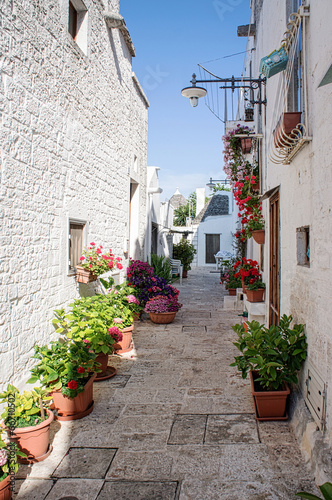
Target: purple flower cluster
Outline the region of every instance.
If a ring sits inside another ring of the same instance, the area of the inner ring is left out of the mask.
[[[145,307],[144,311],[148,313],[151,312],[157,313],[172,312],[176,312],[183,306],[178,301],[178,296],[167,296],[159,295],[149,299]]]
[[[135,290],[136,295],[141,305],[145,305],[149,299],[160,295],[164,296],[177,297],[179,293],[177,289],[172,286],[167,284],[165,279],[160,277],[155,276],[149,277],[151,276],[134,276],[130,278],[130,284]]]
[[[143,277],[147,276],[152,277],[153,275],[153,268],[146,262],[145,262],[138,260],[130,260],[130,265],[127,269],[127,277],[129,281],[134,277]]]

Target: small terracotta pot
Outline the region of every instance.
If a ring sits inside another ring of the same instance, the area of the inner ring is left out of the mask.
[[[97,280],[98,276],[93,274],[91,271],[87,270],[81,266],[77,266],[76,269],[76,280],[77,282],[86,284]]]
[[[108,354],[100,353],[97,355],[96,362],[97,362],[101,364],[100,368],[102,371],[97,373],[97,375],[95,379],[95,382],[97,382],[108,379],[114,376],[117,372],[117,371],[114,367],[108,366]]]
[[[263,297],[265,290],[264,288],[259,288],[261,289],[251,290],[247,289],[246,296],[247,294],[247,300],[250,302],[263,302]]]
[[[285,383],[283,389],[278,391],[255,391],[254,378],[259,374],[256,372],[250,372],[251,391],[254,399],[256,418],[258,420],[284,420],[288,419],[288,415],[286,413],[286,408],[287,398],[290,393],[289,387]]]
[[[11,486],[11,477],[9,474],[7,477],[0,482],[0,500],[11,500],[12,498],[12,492],[10,488]]]
[[[289,147],[297,135],[296,129],[297,125],[301,123],[301,112],[284,112],[281,116],[275,129],[273,132],[274,140],[275,147],[280,148]],[[295,132],[293,133],[293,129]]]
[[[158,313],[149,312],[149,314],[151,321],[157,324],[168,324],[172,322],[175,318],[176,314],[176,312],[172,312]]]
[[[250,138],[241,138],[241,149],[243,154],[247,154],[250,153],[252,145],[252,139]]]
[[[134,324],[133,324],[129,327],[127,327],[119,330],[122,332],[123,336],[122,340],[117,342],[113,345],[113,348],[117,354],[121,354],[127,352],[129,352],[132,348],[132,333],[134,329]]]
[[[254,239],[256,243],[260,244],[264,244],[265,242],[265,230],[263,229],[261,230],[255,230],[251,232],[252,236]]]
[[[48,418],[35,426],[22,427],[16,428],[11,432],[6,428],[10,441],[16,443],[22,452],[26,454],[27,458],[18,457],[18,462],[23,463],[31,463],[43,461],[49,456],[51,450],[50,447],[50,425],[54,419],[54,415],[52,411],[46,410]]]
[[[53,391],[52,395],[54,407],[57,411],[58,416],[57,417],[60,421],[62,416],[67,420],[73,420],[82,418],[88,414],[87,411],[91,408],[92,412],[93,404],[93,382],[96,378],[96,374],[93,374],[89,379],[85,386],[84,392],[79,393],[76,397],[72,398],[65,396],[59,391]]]
[[[248,332],[248,325],[246,321],[243,321],[243,325],[245,332]]]
[[[236,288],[228,288],[229,296],[236,296]]]

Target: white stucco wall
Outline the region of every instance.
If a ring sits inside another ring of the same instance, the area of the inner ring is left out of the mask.
[[[332,172],[331,168],[332,146],[331,142],[332,84],[317,88],[331,62],[332,30],[332,12],[329,0],[323,0],[319,2],[310,1],[310,15],[308,19],[306,39],[307,49],[306,53],[308,96],[308,134],[313,139],[296,156],[289,165],[275,165],[268,160],[267,152],[276,112],[275,103],[282,74],[271,77],[267,83],[267,91],[266,126],[262,121],[263,143],[263,192],[280,185],[281,314],[292,314],[296,323],[305,323],[309,347],[308,358],[328,385],[332,387],[332,370],[331,365],[332,339],[328,316],[332,294],[332,214],[331,194],[332,190]],[[279,47],[286,25],[286,8],[284,0],[273,2],[264,2],[255,40],[256,51],[252,53],[254,74],[258,74],[259,59]],[[296,228],[310,225],[310,268],[297,265],[296,238]],[[327,403],[327,434],[332,443],[332,397],[328,392]],[[269,251],[268,239],[265,248],[265,280],[268,280],[268,265]],[[268,222],[268,201],[263,202],[265,218]]]
[[[2,26],[0,33],[2,51],[0,93],[3,110],[1,129],[2,159],[1,180],[1,282],[0,387],[9,381],[15,383],[23,379],[31,363],[34,343],[47,343],[53,332],[51,321],[54,309],[62,307],[80,293],[74,277],[68,275],[68,222],[70,217],[86,221],[86,242],[94,241],[112,249],[117,256],[128,257],[123,251],[129,236],[129,196],[131,172],[136,155],[138,168],[135,177],[140,186],[137,244],[143,257],[146,207],[147,104],[132,76],[131,57],[122,35],[117,29],[109,30],[105,24],[101,2],[94,0],[84,0],[88,13],[87,56],[67,32],[68,2],[53,0],[29,1],[16,0],[1,4]],[[119,2],[111,1],[109,7],[116,8]]]

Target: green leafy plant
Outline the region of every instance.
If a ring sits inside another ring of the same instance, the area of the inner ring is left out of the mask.
[[[6,404],[4,411],[1,416],[4,420],[4,424],[8,425],[11,419],[15,418],[15,426],[20,428],[23,427],[34,426],[45,420],[45,409],[49,404],[49,400],[53,399],[47,395],[48,391],[39,387],[35,387],[33,391],[25,391],[21,394],[15,386],[8,383],[7,390],[0,394],[0,403]],[[12,414],[11,409],[15,405],[15,410]]]
[[[17,459],[18,456],[24,458],[28,456],[20,451],[18,445],[13,442],[7,445],[2,439],[2,435],[0,433],[0,482],[4,480],[8,475],[12,473],[16,474],[18,470],[19,466]]]
[[[324,500],[332,500],[332,483],[328,482],[327,482],[322,485],[318,487],[323,495]],[[309,500],[321,500],[321,497],[319,497],[313,494],[304,492],[299,492],[295,495]]]
[[[284,382],[293,383],[297,383],[297,373],[307,356],[307,344],[304,332],[304,325],[298,323],[291,328],[292,316],[283,315],[278,326],[273,325],[269,328],[255,321],[247,322],[248,328],[247,333],[242,324],[237,324],[232,327],[238,336],[238,341],[233,344],[241,351],[242,355],[235,357],[235,361],[230,366],[236,366],[241,373],[243,378],[246,378],[249,371],[256,371],[258,376],[254,380],[259,383],[263,390],[277,390],[283,387]]]
[[[241,280],[240,278],[236,278],[232,277],[234,278],[229,278],[228,282],[226,282],[226,288],[228,289],[241,288],[242,284]]]
[[[169,259],[165,258],[164,256],[160,256],[156,254],[151,253],[150,258],[150,262],[148,257],[147,261],[148,263],[153,269],[153,275],[165,279],[166,283],[171,283],[172,281],[172,268]]]
[[[183,239],[178,243],[173,245],[173,258],[181,260],[183,267],[183,271],[187,271],[191,269],[190,265],[194,259],[195,254],[197,253],[195,248],[194,247],[188,240],[184,239]]]
[[[262,279],[259,279],[253,282],[254,283],[249,283],[247,287],[248,290],[252,290],[265,289],[266,287],[265,283],[260,280]]]
[[[38,359],[39,363],[31,369],[31,376],[27,383],[35,384],[39,379],[42,386],[51,391],[61,390],[63,395],[73,398],[83,391],[86,383],[93,373],[100,371],[98,367],[100,365],[95,361],[97,356],[91,349],[88,341],[84,342],[80,340],[73,340],[61,338],[57,341],[50,342],[50,346],[35,346],[35,353],[33,358]]]

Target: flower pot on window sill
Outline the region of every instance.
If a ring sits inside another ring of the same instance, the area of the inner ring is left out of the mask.
[[[76,269],[76,280],[77,282],[86,284],[97,280],[98,276],[94,274],[90,271],[86,269],[81,266],[77,266]]]
[[[241,149],[243,154],[249,154],[251,150],[252,144],[252,139],[250,138],[241,138]]]
[[[297,134],[296,132],[292,132],[301,122],[301,112],[284,112],[281,116],[275,129],[273,132],[275,148],[279,148],[290,147],[293,143],[296,138]]]
[[[247,291],[246,293],[248,302],[263,302],[263,298],[265,290],[264,288],[260,288],[260,289],[253,290],[247,289]]]
[[[255,230],[251,232],[253,238],[256,243],[260,244],[264,244],[265,242],[265,230],[263,229],[261,230]]]

